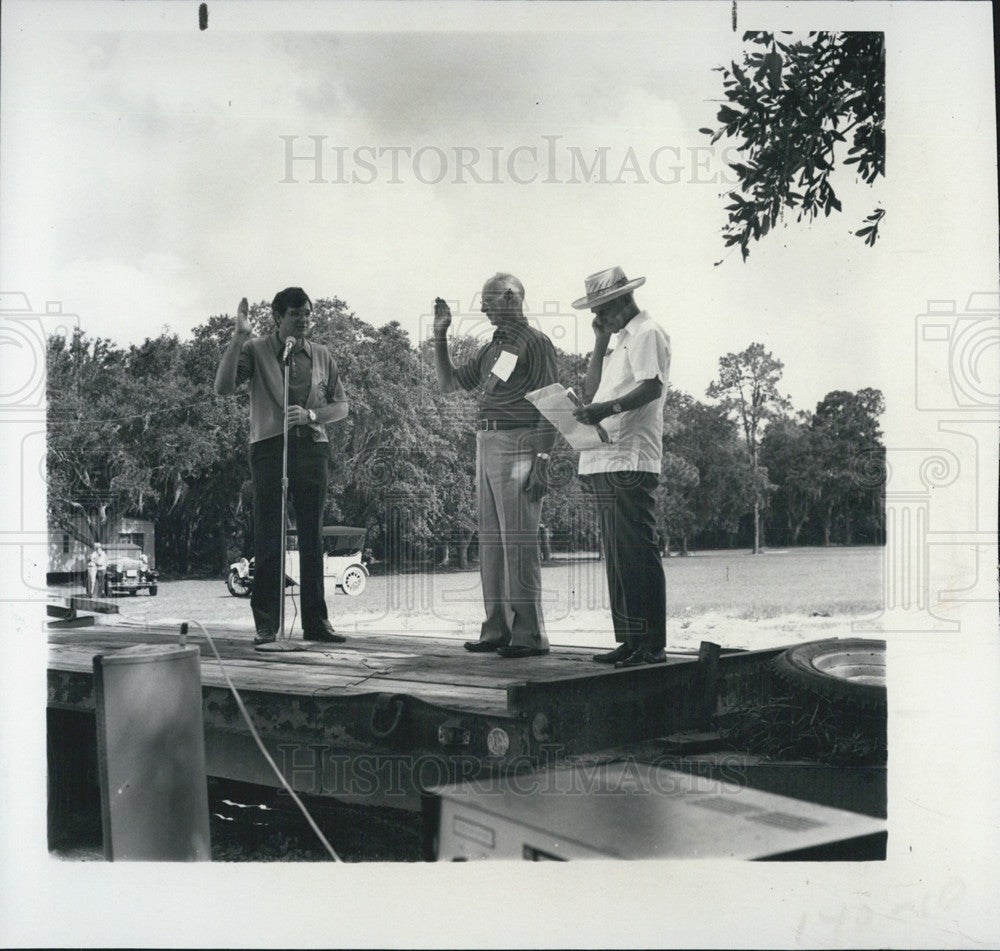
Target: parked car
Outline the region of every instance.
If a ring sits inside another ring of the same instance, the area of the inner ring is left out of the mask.
[[[358,596],[365,590],[368,576],[367,563],[372,560],[370,551],[365,548],[366,529],[344,526],[326,526],[322,529],[324,549],[324,577],[331,580],[335,588],[350,596]],[[249,597],[253,589],[255,566],[255,559],[242,558],[230,565],[226,580],[228,589],[234,597]],[[289,531],[288,572],[285,585],[298,584],[298,552],[295,546],[296,532]]]
[[[106,551],[108,561],[102,594],[107,597],[125,593],[135,596],[139,590],[147,589],[151,596],[155,596],[157,592],[158,572],[149,567],[142,550],[138,545],[122,543],[107,546]]]

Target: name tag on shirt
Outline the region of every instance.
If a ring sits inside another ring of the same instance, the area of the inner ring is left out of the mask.
[[[518,355],[512,351],[502,350],[498,358],[492,368],[491,373],[496,376],[502,381],[506,382],[517,365],[518,359]]]

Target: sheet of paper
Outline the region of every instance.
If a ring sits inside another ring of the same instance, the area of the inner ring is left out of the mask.
[[[525,398],[534,405],[545,418],[560,432],[574,450],[594,449],[608,445],[610,441],[601,427],[582,423],[573,418],[573,411],[579,404],[574,395],[561,384],[555,383],[548,386],[525,394]]]
[[[504,381],[508,380],[516,365],[518,360],[517,354],[511,351],[503,350],[491,370],[492,374],[497,376],[500,380]]]

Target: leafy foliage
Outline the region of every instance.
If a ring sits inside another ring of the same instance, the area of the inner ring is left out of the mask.
[[[742,38],[753,46],[745,52],[741,63],[720,68],[726,100],[717,113],[718,128],[701,128],[715,144],[722,136],[737,140],[742,161],[730,163],[738,179],[738,189],[729,193],[728,221],[723,230],[725,246],[739,246],[744,261],[748,256],[750,239],[759,240],[774,228],[786,210],[795,211],[797,222],[843,209],[831,181],[836,168],[853,166],[860,180],[869,185],[885,175],[885,71],[883,34],[871,32],[814,32],[804,40],[778,39],[785,34],[747,32]],[[885,210],[878,207],[855,233],[873,247]]]
[[[220,573],[235,556],[250,553],[252,531],[247,394],[217,397],[212,389],[216,366],[232,334],[233,317],[217,314],[196,327],[189,342],[166,333],[125,349],[77,330],[71,338],[52,337],[48,352],[48,501],[50,525],[86,543],[109,542],[120,518],[135,515],[155,522],[157,566],[173,574]],[[878,471],[880,394],[877,390],[829,393],[813,414],[786,417],[787,401],[776,392],[782,365],[758,344],[720,359],[720,378],[709,391],[719,402],[710,406],[669,388],[664,405],[664,458],[656,502],[657,525],[665,539],[694,540],[739,532],[747,515],[774,494],[774,516],[784,524],[822,526],[827,542],[838,529],[848,538],[851,524],[870,540],[883,519],[881,486],[872,482],[868,470]],[[415,347],[397,322],[374,328],[334,297],[314,301],[312,338],[329,346],[338,362],[351,405],[348,419],[331,427],[331,474],[326,522],[365,525],[375,555],[397,567],[413,561],[466,562],[476,535],[474,396],[438,393],[428,340]],[[553,454],[543,516],[557,550],[598,548],[597,516],[576,475],[578,455],[560,440]],[[556,352],[560,382],[579,388],[588,357]],[[250,320],[260,334],[273,330],[268,302],[252,305]],[[460,364],[481,344],[459,336],[451,341],[453,359]]]
[[[758,442],[762,427],[767,421],[790,407],[788,399],[779,393],[777,387],[783,371],[783,364],[759,343],[753,343],[743,351],[725,355],[719,359],[719,378],[708,387],[707,396],[718,399],[720,408],[738,421],[741,427],[750,466],[750,480],[753,497],[754,530],[753,547],[754,553],[760,552],[760,533],[759,514],[761,507],[767,503],[767,494],[773,486],[767,479],[767,473],[759,468]]]

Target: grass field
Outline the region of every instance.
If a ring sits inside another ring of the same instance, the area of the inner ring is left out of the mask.
[[[705,638],[731,647],[765,647],[828,636],[849,636],[851,618],[877,613],[880,606],[884,550],[877,547],[772,550],[756,557],[746,551],[704,552],[664,560],[668,603],[668,645],[686,650]],[[362,596],[352,598],[326,591],[333,625],[343,631],[380,631],[462,638],[477,637],[483,613],[478,571],[445,571],[372,576]],[[611,637],[604,564],[591,556],[560,557],[542,567],[543,601],[549,638],[553,644],[604,645]],[[251,629],[249,601],[229,596],[223,579],[162,582],[157,596],[119,597],[120,619],[152,622],[193,619]],[[285,609],[293,622],[297,598]]]
[[[884,549],[869,547],[851,548],[809,548],[772,550],[756,556],[749,552],[705,552],[686,558],[670,558],[665,564],[671,613],[685,611],[695,615],[715,611],[732,613],[741,618],[753,620],[785,614],[818,613],[859,615],[876,611],[881,605]]]

